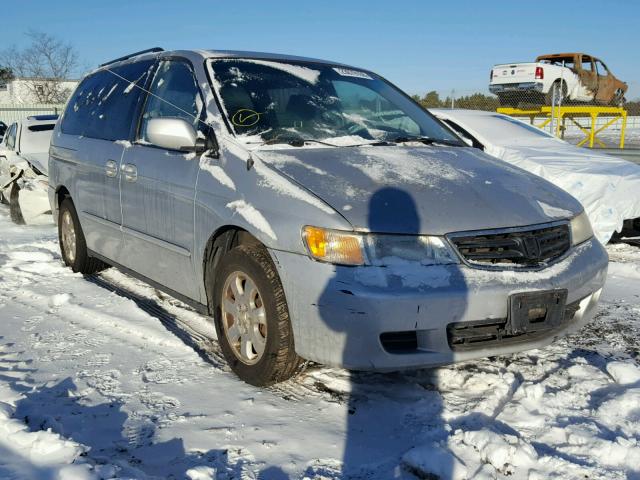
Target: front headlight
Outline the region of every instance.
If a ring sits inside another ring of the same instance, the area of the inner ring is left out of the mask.
[[[586,212],[583,211],[582,213],[575,217],[570,221],[570,225],[572,242],[572,246],[576,246],[588,240],[593,237],[593,232],[591,224]]]
[[[311,257],[317,260],[336,264],[349,265],[365,265],[388,266],[399,260],[414,262],[424,265],[438,265],[458,263],[458,259],[455,253],[444,239],[436,236],[418,235],[403,235],[369,234],[338,231],[309,226],[303,228],[303,239]]]

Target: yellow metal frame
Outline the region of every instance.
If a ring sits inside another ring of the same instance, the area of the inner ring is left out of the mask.
[[[588,143],[589,148],[593,148],[595,144],[606,149],[607,146],[597,135],[621,120],[621,126],[619,148],[624,148],[627,118],[627,111],[620,107],[584,105],[586,106],[563,106],[555,107],[549,106],[527,109],[521,109],[509,107],[499,107],[496,112],[516,117],[529,117],[531,125],[541,128],[546,127],[555,117],[556,121],[555,135],[563,139],[567,120],[574,124],[586,136],[577,145],[582,146]],[[614,117],[602,126],[597,127],[597,118],[601,115]],[[590,125],[583,125],[577,120],[586,118],[590,120]],[[542,122],[536,124],[535,119],[543,118]]]

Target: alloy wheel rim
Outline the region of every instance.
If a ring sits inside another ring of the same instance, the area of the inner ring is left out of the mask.
[[[63,213],[61,222],[62,244],[63,250],[67,259],[71,263],[75,262],[76,255],[76,232],[70,212],[68,210]]]
[[[235,355],[242,362],[248,365],[256,364],[262,357],[265,351],[267,335],[267,320],[262,295],[251,277],[244,272],[236,271],[227,276],[222,292],[221,313],[225,336]]]

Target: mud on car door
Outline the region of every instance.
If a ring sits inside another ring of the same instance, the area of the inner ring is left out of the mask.
[[[200,160],[194,155],[183,151],[166,149],[152,144],[146,134],[147,123],[152,119],[165,117],[185,119],[197,129],[204,103],[190,65],[187,61],[178,59],[160,61],[144,105],[135,141],[125,153],[121,168],[121,194],[125,248],[123,265],[183,295],[192,296],[197,294],[192,261],[193,245],[195,189]]]

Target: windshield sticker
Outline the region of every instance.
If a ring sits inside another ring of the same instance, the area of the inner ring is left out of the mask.
[[[365,72],[351,69],[341,68],[336,67],[332,69],[339,74],[343,76],[351,77],[360,78],[371,80],[373,80],[373,78]]]
[[[240,109],[232,116],[231,121],[234,126],[243,127],[250,127],[255,125],[259,122],[261,114],[253,110],[247,109]]]

